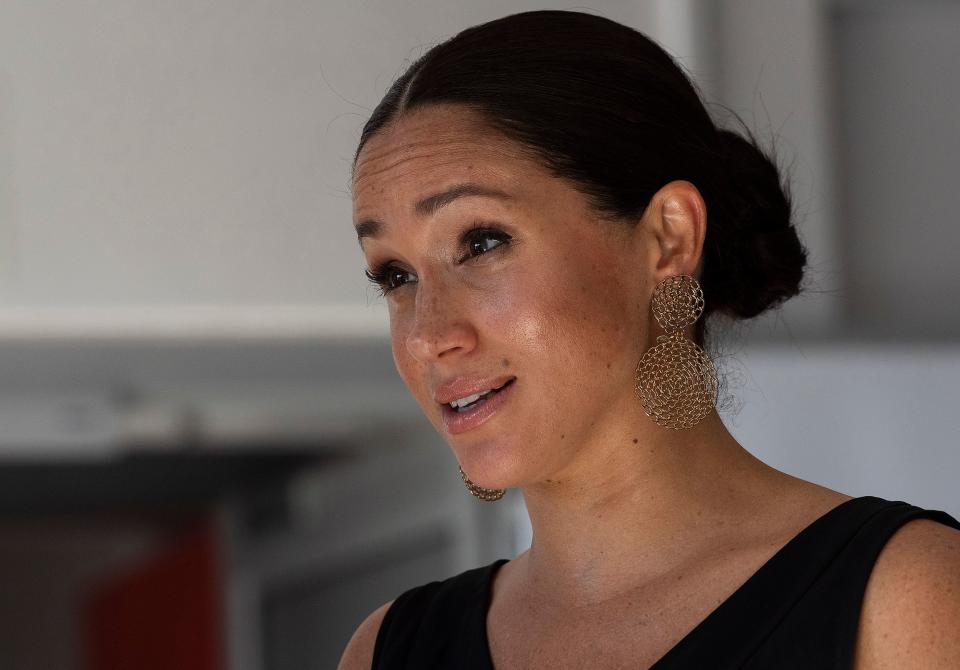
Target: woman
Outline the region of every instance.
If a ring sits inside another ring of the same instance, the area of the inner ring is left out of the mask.
[[[340,668],[804,668],[960,668],[960,523],[945,513],[872,496],[852,497],[779,472],[755,458],[730,435],[714,410],[720,380],[704,348],[709,315],[750,318],[798,293],[807,255],[791,222],[791,203],[775,164],[749,138],[715,127],[690,81],[661,48],[633,29],[594,15],[561,11],[519,13],[465,30],[426,53],[397,80],[364,127],[353,171],[354,218],[369,275],[386,296],[396,368],[427,416],[455,452],[467,490],[485,500],[496,500],[508,486],[521,488],[533,528],[533,545],[521,555],[410,589],[370,614],[346,646]]]

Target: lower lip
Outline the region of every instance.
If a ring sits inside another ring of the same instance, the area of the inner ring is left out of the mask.
[[[447,404],[442,405],[443,420],[447,431],[451,434],[458,434],[478,427],[488,421],[507,400],[516,384],[516,379],[501,390],[489,397],[481,404],[462,412],[456,411]]]

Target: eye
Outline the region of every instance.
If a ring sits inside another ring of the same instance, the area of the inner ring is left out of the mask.
[[[394,284],[393,281],[396,277],[404,274],[406,272],[389,263],[376,266],[372,271],[366,270],[365,275],[376,288],[381,297],[403,284]]]
[[[461,239],[466,243],[468,250],[468,256],[460,261],[462,262],[472,257],[480,256],[509,242],[511,238],[507,233],[493,228],[482,226],[477,226],[465,232]],[[492,239],[501,241],[491,248],[486,248],[482,241]]]
[[[461,234],[460,245],[467,247],[467,254],[457,262],[461,263],[476,258],[508,244],[512,238],[509,234],[487,225],[478,225]],[[376,265],[372,270],[365,271],[366,276],[375,286],[382,297],[407,283],[401,279],[409,273],[390,262]],[[492,239],[500,242],[490,247],[484,242]]]

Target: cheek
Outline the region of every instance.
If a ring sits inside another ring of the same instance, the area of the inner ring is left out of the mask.
[[[529,373],[539,370],[554,378],[542,380],[552,384],[560,381],[558,377],[582,381],[623,366],[639,352],[631,333],[638,328],[636,308],[629,303],[629,294],[613,272],[603,268],[601,261],[566,260],[562,259],[554,266],[516,275],[503,282],[484,304],[478,304],[474,311],[488,336],[505,344],[504,358],[509,358],[508,351],[514,353],[517,366]]]

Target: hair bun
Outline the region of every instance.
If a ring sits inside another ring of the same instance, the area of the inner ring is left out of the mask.
[[[749,139],[738,133],[727,129],[717,129],[722,168],[718,185],[724,196],[716,200],[724,210],[716,220],[728,228],[714,237],[714,267],[704,265],[705,284],[712,287],[712,311],[719,311],[741,318],[751,318],[799,293],[807,258],[807,251],[801,242],[792,221],[792,201],[788,181],[781,182],[775,160],[760,149],[749,130],[745,129]]]

